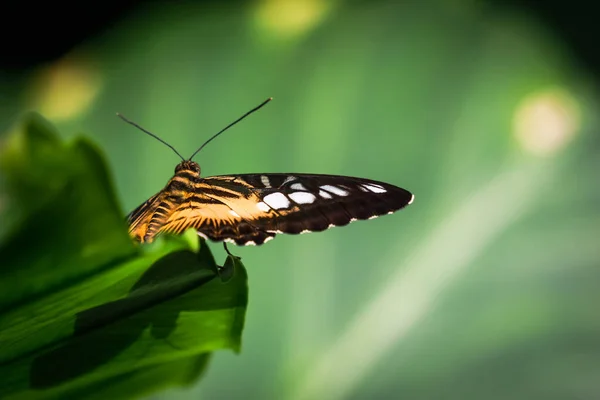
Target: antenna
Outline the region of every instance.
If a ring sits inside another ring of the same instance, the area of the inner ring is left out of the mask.
[[[124,121],[132,125],[140,130],[145,133],[151,136],[167,146],[175,152],[182,160],[183,161],[185,161],[185,159],[175,148],[159,137],[145,129],[144,128],[128,119],[119,113],[115,114],[122,119]]]
[[[248,116],[261,108],[273,99],[270,97],[254,108],[243,115],[233,122],[228,125],[210,138],[196,150],[188,160],[191,161],[196,154],[210,142],[222,133]]]

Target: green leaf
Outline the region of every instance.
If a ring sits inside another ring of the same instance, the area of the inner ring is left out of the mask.
[[[179,237],[162,237],[150,245],[135,246],[129,237],[103,161],[96,148],[87,141],[79,139],[69,145],[62,144],[40,116],[31,116],[12,136],[1,157],[2,182],[8,197],[7,215],[8,226],[2,233],[0,245],[0,374],[0,398],[129,398],[174,385],[186,385],[195,381],[205,369],[212,351],[225,348],[239,351],[247,300],[247,275],[238,258],[229,257],[226,263],[233,275],[226,282],[219,278],[218,268],[208,247],[192,232]]]

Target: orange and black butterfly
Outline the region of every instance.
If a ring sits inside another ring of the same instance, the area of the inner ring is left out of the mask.
[[[175,167],[175,174],[164,188],[130,213],[128,219],[130,236],[141,242],[150,242],[160,233],[181,233],[193,227],[202,238],[242,245],[261,245],[281,233],[296,234],[322,231],[335,226],[343,226],[357,220],[365,220],[392,213],[412,203],[414,196],[406,190],[387,183],[353,177],[329,175],[291,173],[261,174],[248,174],[201,177],[199,165],[191,159],[209,142],[221,133],[267,103],[271,98],[245,114],[209,139],[188,159],[183,158],[171,145],[132,122],[119,115],[124,120],[159,140],[173,150],[183,160]]]

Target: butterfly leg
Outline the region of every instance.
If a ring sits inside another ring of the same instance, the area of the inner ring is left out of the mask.
[[[224,248],[228,256],[223,266],[218,266],[218,273],[223,283],[224,282],[228,282],[233,277],[234,273],[235,264],[236,260],[240,260],[241,258],[234,255],[230,252],[227,246],[227,242],[223,242]]]
[[[236,256],[230,252],[227,246],[227,243],[225,242],[223,242],[224,249],[228,255],[237,259],[241,259],[241,257]]]

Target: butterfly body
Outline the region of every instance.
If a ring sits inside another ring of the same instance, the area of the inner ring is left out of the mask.
[[[167,232],[178,234],[192,227],[205,239],[234,243],[238,245],[260,245],[281,233],[297,234],[322,231],[334,226],[344,226],[353,221],[370,219],[399,210],[412,202],[414,196],[404,189],[382,182],[359,178],[330,175],[286,173],[268,174],[249,174],[222,176],[201,177],[199,164],[186,160],[177,165],[174,175],[163,189],[129,214],[128,219],[130,236],[141,242],[151,242],[158,234]]]

